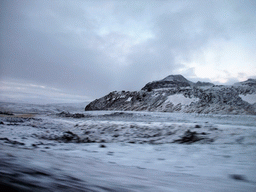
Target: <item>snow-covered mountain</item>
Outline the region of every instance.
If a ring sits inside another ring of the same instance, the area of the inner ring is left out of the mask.
[[[256,79],[249,79],[246,81],[237,83],[232,86],[217,85],[207,82],[200,82],[194,83],[188,80],[181,75],[171,75],[161,80],[148,83],[139,91],[129,92],[131,91],[126,91],[118,92],[114,91],[103,97],[95,100],[87,105],[85,108],[86,111],[95,110],[114,110],[143,111],[179,112],[192,113],[206,113],[229,114],[256,114]]]
[[[250,86],[254,86],[255,88],[256,84],[256,79],[249,79],[243,82],[239,82],[234,84],[236,86],[243,86],[241,85]]]

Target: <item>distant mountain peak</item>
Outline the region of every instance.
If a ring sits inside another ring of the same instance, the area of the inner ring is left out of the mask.
[[[186,78],[179,74],[177,75],[170,75],[161,80],[162,81],[172,81],[185,82],[189,82]]]
[[[248,80],[241,82],[236,83],[233,85],[238,86],[244,85],[251,86],[252,86],[256,87],[256,79],[249,78]]]
[[[154,81],[146,84],[142,89],[143,90],[147,90],[163,88],[169,88],[186,87],[193,87],[194,85],[194,83],[188,80],[184,77],[182,75],[178,74],[179,75],[170,75],[161,80],[157,81]]]
[[[206,86],[214,86],[214,84],[209,82],[203,82],[199,81],[194,85],[197,86],[203,86],[201,87]]]

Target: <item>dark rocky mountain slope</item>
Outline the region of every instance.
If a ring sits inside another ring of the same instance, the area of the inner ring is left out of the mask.
[[[217,85],[207,82],[200,82],[194,83],[188,80],[181,75],[171,75],[161,80],[148,83],[139,91],[129,92],[131,91],[124,91],[120,92],[114,91],[103,97],[95,100],[88,104],[85,108],[86,111],[93,110],[107,110],[130,111],[148,111],[171,112],[200,113],[231,114],[256,114],[256,79],[250,79],[246,81],[237,83],[232,86]]]

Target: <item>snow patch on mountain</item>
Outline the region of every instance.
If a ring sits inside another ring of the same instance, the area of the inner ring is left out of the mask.
[[[129,97],[126,101],[126,102],[130,102],[132,99],[132,97]]]
[[[256,94],[253,94],[249,95],[239,95],[242,99],[243,100],[251,104],[252,104],[256,103]]]
[[[175,105],[181,104],[182,105],[189,105],[193,102],[195,102],[199,101],[199,98],[187,98],[183,96],[185,95],[181,94],[176,94],[178,95],[172,95],[168,96],[166,101],[164,102],[169,103],[171,103]]]

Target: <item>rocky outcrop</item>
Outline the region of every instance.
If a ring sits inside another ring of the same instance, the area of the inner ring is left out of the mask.
[[[256,87],[255,80],[251,79],[247,81],[235,84],[234,86],[215,85],[207,82],[200,82],[194,83],[186,79],[180,75],[171,75],[159,81],[154,81],[147,84],[139,91],[129,92],[130,91],[115,92],[117,91],[112,92],[107,95],[88,104],[85,108],[86,111],[91,110],[105,110],[138,111],[150,111],[173,112],[198,113],[207,113],[230,114],[256,114],[256,99],[255,103],[249,102],[245,99],[247,95],[256,96]]]
[[[167,88],[172,88],[185,87],[189,87],[194,85],[194,83],[189,81],[181,75],[171,75],[159,81],[154,81],[146,84],[142,89],[143,90],[151,91],[152,89]]]

